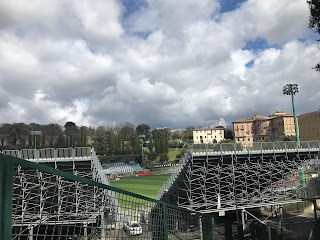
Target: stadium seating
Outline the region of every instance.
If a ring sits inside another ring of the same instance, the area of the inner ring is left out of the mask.
[[[103,168],[105,173],[107,174],[118,173],[118,174],[132,173],[139,171],[143,171],[143,167],[142,169],[138,164],[132,162],[132,163],[127,164],[123,162],[117,162],[115,163],[103,164]]]

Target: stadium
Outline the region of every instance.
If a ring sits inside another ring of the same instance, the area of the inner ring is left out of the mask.
[[[301,142],[301,148],[297,149],[295,143],[280,142],[276,143],[264,143],[251,150],[237,149],[237,145],[231,144],[201,145],[191,145],[178,164],[160,166],[171,170],[171,174],[157,174],[153,171],[144,169],[134,162],[119,161],[106,164],[101,163],[93,148],[83,148],[6,150],[2,152],[0,164],[2,173],[1,184],[4,194],[1,198],[3,207],[1,213],[1,239],[124,239],[128,238],[147,239],[232,239],[236,236],[252,236],[247,239],[261,239],[258,234],[270,234],[275,237],[280,235],[277,229],[272,229],[267,233],[267,227],[257,221],[237,221],[227,213],[233,213],[240,207],[245,214],[245,209],[249,210],[266,206],[274,206],[303,201],[303,198],[317,195],[317,189],[307,187],[302,174],[306,171],[319,171],[319,142]],[[157,182],[159,187],[166,181],[154,199],[155,193],[146,192],[142,195],[137,194],[134,186],[147,189],[148,184],[154,186],[152,181]],[[122,177],[125,182],[121,187]],[[120,182],[121,189],[116,187]],[[134,226],[140,229],[134,231]],[[117,180],[121,175],[121,181]]]

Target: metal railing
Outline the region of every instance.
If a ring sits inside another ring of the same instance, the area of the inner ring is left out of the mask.
[[[170,177],[161,187],[156,196],[157,199],[160,199],[162,196],[164,192],[168,191],[172,185],[176,180],[184,167],[185,166],[187,161],[190,156],[190,151],[187,150],[184,155],[180,160],[176,166],[175,167],[173,172]]]
[[[259,204],[271,202],[275,203],[281,199],[285,202],[290,201],[300,201],[300,189],[296,186],[300,180],[295,180],[300,177],[301,169],[319,169],[319,162],[318,157],[320,153],[320,141],[310,141],[308,142],[300,142],[300,147],[296,148],[296,142],[263,142],[255,143],[252,148],[243,149],[241,145],[224,143],[218,144],[192,144],[176,168],[175,172],[167,182],[165,182],[157,194],[157,198],[160,199],[166,196],[179,176],[185,177],[185,181],[191,186],[190,191],[194,188],[205,189],[211,192],[205,197],[216,198],[221,198],[220,190],[224,189],[224,194],[231,194],[222,198],[225,203],[231,206],[225,209],[233,210],[236,197],[233,193],[233,188],[228,186],[235,186],[236,193],[247,193],[238,196],[239,199],[238,203],[244,206],[251,205],[252,202]],[[208,190],[201,179],[205,179],[217,187]],[[212,201],[213,208],[218,209],[218,201]],[[228,173],[229,177],[222,181],[222,177]],[[190,203],[192,198],[189,196],[187,202]],[[231,160],[223,162],[223,158]],[[194,166],[199,171],[193,171]],[[256,178],[253,173],[259,173]],[[194,158],[198,165],[194,165]],[[186,176],[193,175],[192,179]],[[199,198],[203,197],[203,193],[200,194]],[[270,186],[267,184],[272,179]],[[177,190],[182,187],[177,185]],[[184,173],[182,169],[187,169]],[[247,161],[243,159],[252,159]]]
[[[109,186],[95,181],[65,172],[40,164],[10,156],[0,155],[0,239],[27,239],[31,240],[50,239],[77,239],[81,240],[112,239],[127,239],[136,234],[136,239],[219,239],[233,239],[234,235],[243,236],[243,232],[237,223],[213,216],[209,214],[203,214],[160,201]]]
[[[190,150],[193,155],[202,155],[231,154],[239,154],[258,153],[256,154],[263,153],[278,153],[297,152],[320,151],[320,141],[304,141],[300,142],[300,146],[298,147],[296,142],[292,141],[283,142],[279,141],[277,142],[253,142],[254,145],[245,147],[238,143],[227,143],[205,144],[190,144]]]
[[[29,160],[46,159],[68,158],[72,159],[83,158],[87,158],[91,157],[93,149],[90,147],[77,147],[75,148],[52,148],[36,149],[32,149],[10,150],[3,150],[1,153],[5,155],[8,155],[20,158]]]

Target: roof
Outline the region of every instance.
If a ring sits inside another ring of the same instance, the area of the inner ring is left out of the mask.
[[[253,122],[255,120],[252,118],[249,118],[245,119],[241,119],[233,121],[233,123],[249,122]]]
[[[193,129],[193,131],[206,130],[224,130],[224,128],[218,128],[215,127],[211,128],[203,128]]]
[[[233,123],[243,123],[247,122],[262,121],[267,121],[275,118],[284,117],[293,117],[293,114],[283,113],[277,113],[279,114],[274,114],[269,116],[265,116],[258,114],[257,114],[253,117],[247,118],[245,119],[241,119],[233,121]]]
[[[277,115],[270,115],[270,118],[274,118],[285,117],[292,117],[295,115],[291,114],[289,114],[285,113],[287,114]],[[297,116],[299,116],[298,113]]]
[[[310,115],[314,115],[315,113],[315,115],[320,112],[320,108],[318,111],[311,112],[302,114],[299,115],[299,117],[309,116]]]

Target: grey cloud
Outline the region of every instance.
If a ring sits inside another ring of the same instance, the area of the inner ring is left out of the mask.
[[[120,23],[121,9],[119,2],[109,1],[50,1],[46,4],[39,0],[32,5],[25,3],[19,8],[16,1],[0,2],[0,87],[1,99],[0,110],[2,122],[55,122],[62,123],[71,120],[80,125],[93,124],[91,125],[131,122],[136,124],[147,123],[154,127],[168,127],[177,128],[191,126],[206,126],[215,124],[220,117],[224,117],[228,123],[235,119],[250,116],[258,112],[262,114],[270,114],[279,108],[285,111],[291,112],[290,98],[282,95],[282,86],[289,82],[298,83],[301,90],[297,97],[297,108],[300,113],[318,109],[319,96],[319,75],[311,68],[320,57],[320,53],[316,44],[309,40],[304,43],[295,40],[306,35],[307,29],[307,18],[303,1],[289,2],[286,9],[283,2],[272,1],[275,11],[268,11],[270,3],[254,0],[250,0],[242,4],[240,8],[218,16],[218,1],[150,1],[149,7],[133,14],[127,20],[133,21],[131,25],[125,25],[128,31],[124,31],[124,23]],[[280,43],[281,49],[270,48],[252,51],[242,49],[246,42],[259,37],[265,38],[270,42]],[[130,34],[136,31],[153,31],[145,38]],[[245,66],[250,60],[254,64],[249,68]],[[272,25],[267,19],[273,19]]]

